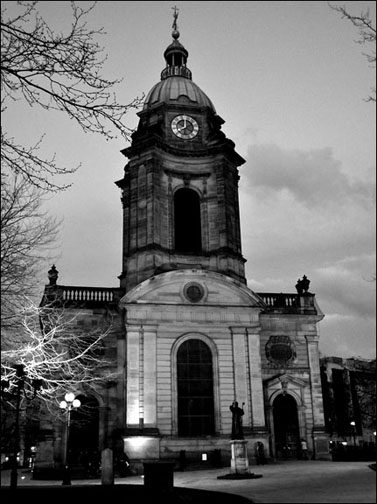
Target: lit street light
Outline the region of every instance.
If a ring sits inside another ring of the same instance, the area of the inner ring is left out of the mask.
[[[356,427],[355,421],[351,421],[350,424],[352,426],[353,432],[353,436],[354,446],[356,446],[356,429],[355,425]]]
[[[71,411],[78,408],[81,404],[80,400],[76,399],[74,394],[71,392],[65,393],[65,400],[61,401],[59,405],[61,409],[65,411],[67,415],[66,430],[66,439],[65,450],[64,465],[63,480],[62,485],[71,485],[71,472],[69,454],[69,443],[70,431]]]

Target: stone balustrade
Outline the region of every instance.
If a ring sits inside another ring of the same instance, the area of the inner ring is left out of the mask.
[[[314,301],[314,294],[308,293],[301,295],[289,293],[257,293],[266,305],[266,311],[276,311],[288,313],[301,313],[310,311],[314,313],[316,309]]]
[[[89,308],[94,307],[117,305],[125,290],[118,288],[74,286],[55,285],[53,286],[46,286],[42,305],[47,304],[52,302],[61,304],[66,307],[76,305]]]

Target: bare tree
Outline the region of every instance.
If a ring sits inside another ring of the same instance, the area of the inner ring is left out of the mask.
[[[58,228],[58,222],[49,216],[42,210],[44,193],[20,176],[9,174],[3,174],[1,185],[1,298],[2,305],[1,316],[1,328],[6,331],[18,326],[17,318],[26,296],[32,296],[37,293],[36,288],[36,278],[45,255],[51,251],[57,236]]]
[[[370,63],[372,67],[375,67],[376,59],[375,45],[376,43],[376,28],[370,15],[370,11],[362,12],[358,15],[353,15],[348,12],[345,6],[333,5],[329,4],[330,8],[341,14],[341,17],[350,21],[358,30],[359,38],[356,42],[362,45],[372,43],[374,48],[368,53],[364,53],[367,59],[368,63]],[[372,87],[372,94],[366,100],[376,102],[376,89]]]
[[[96,3],[86,8],[78,7],[74,2],[70,3],[72,11],[72,26],[67,33],[54,33],[37,11],[38,1],[2,2],[1,19],[1,73],[2,113],[17,100],[22,100],[31,107],[37,106],[48,111],[53,110],[65,113],[80,125],[84,132],[98,133],[108,139],[112,138],[115,131],[128,138],[132,131],[123,124],[124,116],[130,108],[139,108],[143,98],[136,98],[129,104],[123,105],[118,102],[111,89],[122,80],[108,80],[101,75],[106,58],[103,54],[103,48],[96,42],[97,37],[104,34],[103,29],[90,29],[85,21]],[[57,165],[54,158],[45,160],[39,155],[40,141],[35,146],[23,146],[5,132],[4,121],[1,136],[2,149],[1,154],[3,167],[14,173],[22,176],[37,187],[49,190],[56,190],[68,187],[59,185],[51,181],[52,176],[71,172],[78,168],[68,169]]]
[[[50,424],[56,420],[63,421],[58,403],[67,391],[81,392],[87,394],[117,379],[117,372],[107,355],[114,343],[112,339],[112,319],[107,314],[100,325],[95,329],[80,324],[80,313],[73,314],[56,302],[39,308],[31,301],[23,311],[23,321],[14,342],[9,339],[1,353],[1,433],[0,440],[2,452],[14,453],[23,446],[35,444],[40,428],[41,421]],[[84,407],[80,409],[88,414],[92,409]]]
[[[55,303],[40,307],[31,302],[23,311],[23,319],[22,328],[17,336],[17,346],[10,342],[1,353],[1,363],[2,383],[6,383],[8,392],[11,397],[13,389],[17,387],[17,366],[22,366],[23,372],[27,379],[23,385],[27,396],[32,393],[32,385],[36,380],[42,387],[40,397],[47,403],[55,403],[67,390],[78,389],[90,389],[115,378],[116,372],[111,368],[112,364],[106,357],[106,347],[105,340],[111,340],[111,335],[113,328],[112,320],[108,316],[103,319],[103,323],[95,329],[89,329],[78,322],[79,314],[74,314],[63,308],[56,307]],[[107,346],[111,346],[108,341]]]
[[[69,169],[56,163],[55,158],[47,159],[41,154],[42,138],[34,145],[23,145],[7,132],[6,119],[16,101],[44,110],[61,112],[78,123],[84,132],[95,132],[109,140],[117,132],[128,138],[131,132],[122,122],[129,108],[139,107],[142,100],[137,98],[127,105],[119,104],[112,90],[121,80],[108,80],[101,75],[106,57],[97,40],[104,33],[103,29],[92,29],[87,24],[87,19],[95,4],[86,3],[86,8],[78,7],[74,2],[66,3],[71,6],[72,18],[71,27],[65,32],[54,32],[39,14],[37,1],[20,1],[16,2],[2,2],[1,17],[1,64],[2,118],[1,141],[2,182],[1,191],[2,200],[1,215],[2,242],[1,263],[2,282],[1,295],[3,310],[2,325],[10,323],[23,295],[32,296],[36,282],[37,264],[56,237],[58,224],[40,209],[46,192],[67,188],[70,184],[60,185],[53,180],[54,176],[73,172],[78,167]]]

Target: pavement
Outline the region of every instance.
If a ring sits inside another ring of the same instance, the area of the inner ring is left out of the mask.
[[[245,497],[256,503],[376,503],[376,472],[370,468],[371,462],[342,462],[302,460],[304,461],[287,461],[267,464],[262,466],[250,466],[250,472],[263,476],[255,479],[218,479],[218,476],[228,475],[230,471],[228,467],[212,469],[178,472],[174,472],[174,486],[203,490],[222,492]],[[61,481],[54,481],[32,480],[30,474],[20,469],[18,473],[18,486],[42,486],[61,485]],[[129,485],[144,485],[142,476],[129,476],[124,478],[116,478],[115,484]],[[73,480],[71,485],[98,485],[102,483],[98,478],[89,480]],[[9,486],[10,472],[2,470],[1,475],[1,486]],[[233,502],[230,496],[229,503]]]

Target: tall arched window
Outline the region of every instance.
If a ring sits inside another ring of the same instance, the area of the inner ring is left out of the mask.
[[[178,406],[178,434],[181,436],[202,436],[214,434],[214,407],[212,354],[210,348],[202,341],[198,339],[189,339],[180,345],[177,355]]]
[[[192,253],[197,254],[201,253],[202,246],[201,233],[200,199],[198,194],[192,189],[182,188],[177,191],[174,196],[174,220],[175,242],[175,251],[183,253]]]

